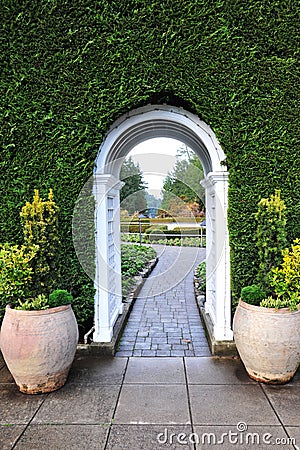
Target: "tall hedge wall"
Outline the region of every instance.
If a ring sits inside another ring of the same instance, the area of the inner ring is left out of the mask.
[[[91,174],[98,149],[104,134],[114,120],[127,111],[149,103],[167,103],[185,108],[199,115],[215,132],[226,154],[230,177],[229,210],[233,295],[238,295],[241,285],[249,282],[255,270],[257,252],[253,245],[254,214],[258,200],[280,188],[288,207],[288,235],[290,240],[300,235],[300,193],[299,110],[299,6],[296,0],[107,0],[3,0],[0,5],[1,21],[1,98],[0,217],[1,241],[19,242],[22,238],[19,217],[20,207],[32,197],[33,189],[38,187],[44,196],[52,186],[61,210],[60,215],[62,247],[60,254],[63,278],[61,282],[78,296],[77,304],[89,302],[92,295],[92,285],[81,269],[73,249],[71,227],[71,221],[74,203],[82,186]]]

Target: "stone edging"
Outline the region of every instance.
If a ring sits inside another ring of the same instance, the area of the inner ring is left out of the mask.
[[[194,271],[194,275],[193,280],[195,297],[198,308],[203,307],[204,307],[205,301],[205,293],[199,289],[200,281],[199,277],[197,277],[197,267]]]

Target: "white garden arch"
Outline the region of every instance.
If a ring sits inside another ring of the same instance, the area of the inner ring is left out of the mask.
[[[114,323],[122,312],[120,242],[119,193],[123,183],[119,179],[121,166],[125,157],[135,146],[148,139],[162,137],[177,139],[185,144],[195,152],[202,163],[205,177],[202,183],[206,191],[207,229],[207,286],[205,312],[212,329],[212,336],[215,341],[233,341],[231,325],[230,275],[230,264],[227,222],[227,208],[228,174],[224,165],[225,155],[211,128],[196,116],[182,109],[165,105],[148,105],[125,114],[114,123],[101,144],[95,164],[93,190],[96,202],[95,215],[96,239],[95,312],[95,329],[93,337],[94,342],[108,342],[112,339]]]

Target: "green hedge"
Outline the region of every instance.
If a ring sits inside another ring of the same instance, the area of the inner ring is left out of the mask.
[[[230,176],[229,213],[233,294],[238,295],[242,285],[250,282],[257,266],[257,252],[253,245],[253,222],[258,200],[280,188],[288,209],[288,237],[290,241],[300,234],[300,166],[298,109],[299,101],[299,8],[297,0],[248,0],[101,0],[7,0],[1,3],[1,89],[0,219],[1,241],[21,242],[19,212],[25,201],[31,199],[34,188],[38,188],[43,197],[52,187],[60,210],[60,237],[64,247],[59,255],[62,275],[61,286],[71,291],[79,304],[88,304],[92,311],[93,284],[79,266],[72,242],[72,215],[75,201],[84,183],[91,176],[99,145],[112,122],[126,112],[142,105],[164,103],[182,107],[200,116],[215,132],[226,154]]]

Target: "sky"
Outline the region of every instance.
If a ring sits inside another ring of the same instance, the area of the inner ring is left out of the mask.
[[[139,163],[140,169],[142,170],[144,179],[148,186],[148,192],[156,197],[160,197],[161,190],[163,186],[163,182],[166,177],[168,172],[173,169],[176,161],[176,154],[183,142],[169,138],[154,138],[143,142],[132,149],[128,156],[131,156],[135,163]]]

